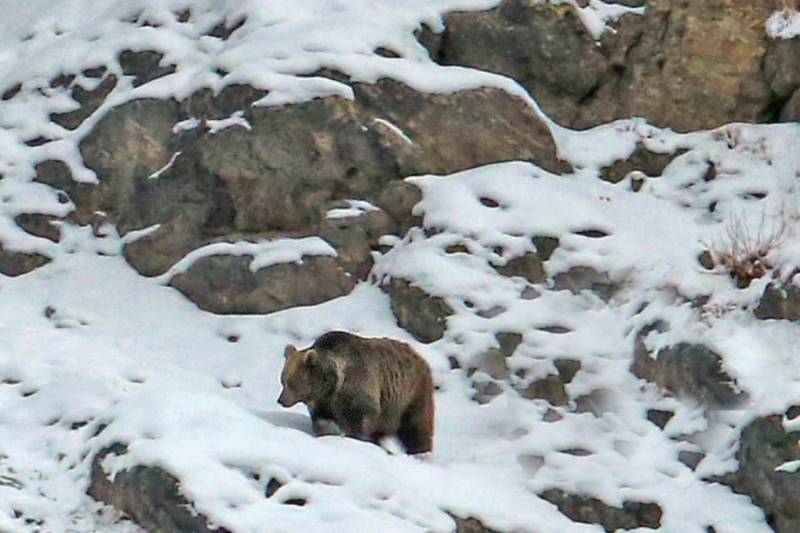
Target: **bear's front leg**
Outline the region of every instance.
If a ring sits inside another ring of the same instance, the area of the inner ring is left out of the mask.
[[[312,422],[312,429],[315,436],[319,436],[334,435],[338,436],[343,435],[343,431],[335,421],[332,414],[329,409],[324,406],[315,406],[314,408],[309,407],[308,411]]]
[[[342,430],[333,419],[317,418],[312,420],[312,426],[315,436],[330,436],[328,435],[340,436],[344,434]]]
[[[377,402],[364,393],[356,389],[341,389],[337,394],[333,405],[334,419],[345,435],[362,440],[374,441],[373,436],[378,426],[380,410]]]

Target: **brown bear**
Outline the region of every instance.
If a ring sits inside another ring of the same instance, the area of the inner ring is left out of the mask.
[[[315,435],[341,434],[378,443],[383,437],[397,436],[408,454],[431,452],[434,420],[433,383],[430,369],[424,359],[405,343],[387,338],[366,338],[342,331],[324,333],[308,348],[299,351],[291,344],[285,350],[286,361],[281,376],[283,389],[277,401],[286,408],[302,401],[308,406]]]

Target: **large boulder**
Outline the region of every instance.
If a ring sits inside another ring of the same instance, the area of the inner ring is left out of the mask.
[[[469,66],[503,74],[518,80],[532,93],[547,114],[558,122],[571,127],[583,128],[626,117],[642,116],[657,125],[684,131],[712,128],[734,121],[772,120],[776,98],[761,69],[769,45],[764,23],[772,12],[782,6],[778,0],[755,2],[748,0],[650,0],[644,15],[628,14],[613,24],[615,29],[604,34],[598,45],[570,6],[528,2],[524,0],[505,0],[495,9],[483,12],[457,12],[447,16],[445,34],[437,36],[427,33],[421,37],[434,58],[444,64]]]
[[[420,288],[405,280],[398,278],[393,278],[380,287],[389,295],[392,310],[396,318],[398,325],[413,335],[417,340],[427,343],[441,339],[446,331],[446,318],[453,314],[452,308],[440,297],[430,295]]]
[[[558,507],[560,511],[571,519],[577,522],[596,524],[602,526],[605,531],[610,532],[640,528],[658,529],[661,524],[662,510],[658,504],[650,502],[625,501],[621,507],[610,506],[595,498],[566,493],[558,489],[551,489],[544,492],[539,496]]]
[[[30,272],[50,262],[50,258],[38,253],[30,253],[13,251],[8,249],[0,243],[0,274],[12,277],[19,276]]]
[[[783,319],[795,321],[800,320],[800,288],[791,283],[786,284],[772,281],[768,284],[757,306],[754,311],[755,316],[760,319]]]
[[[553,171],[566,168],[557,159],[555,145],[548,127],[526,102],[499,89],[485,88],[427,95],[396,81],[382,80],[374,84],[351,83],[355,98],[329,97],[282,107],[252,106],[267,92],[245,85],[231,85],[216,93],[201,89],[183,101],[148,99],[134,100],[109,110],[79,145],[85,165],[97,174],[98,184],[74,181],[69,166],[53,159],[36,165],[37,180],[56,187],[77,206],[70,220],[89,224],[100,214],[126,235],[135,230],[149,229],[126,241],[124,256],[135,269],[147,276],[161,275],[189,252],[212,242],[321,235],[337,250],[338,259],[312,260],[251,273],[241,258],[207,258],[171,282],[200,306],[218,312],[261,312],[322,301],[346,293],[358,279],[366,279],[381,234],[405,232],[416,220],[411,211],[420,193],[400,179],[412,174],[449,173],[497,161],[532,160]],[[149,66],[160,65],[162,57],[156,53],[132,52],[119,56],[124,73],[141,78]],[[367,201],[377,208],[357,217],[331,219],[327,213],[339,203],[352,200]],[[89,97],[73,86],[74,98],[93,108],[107,87],[103,81]],[[341,78],[337,73],[323,71],[317,75]],[[222,127],[212,121],[234,117]],[[169,65],[160,67],[159,75],[169,74]],[[70,126],[86,117],[75,115]]]
[[[739,463],[738,471],[722,480],[733,487],[734,491],[748,495],[766,512],[768,522],[777,533],[792,533],[800,531],[800,472],[778,468],[788,463],[800,460],[800,449],[797,444],[800,439],[800,431],[786,431],[783,425],[783,415],[772,415],[754,420],[742,431],[736,456]]]
[[[317,304],[349,293],[355,285],[356,279],[348,274],[334,257],[304,257],[302,264],[292,263],[276,264],[253,272],[250,267],[253,256],[214,255],[197,260],[188,270],[173,277],[170,283],[203,309],[222,314],[264,314],[296,306]]]
[[[226,533],[227,530],[210,526],[205,517],[196,512],[189,501],[181,494],[178,480],[172,475],[157,466],[138,465],[118,473],[112,478],[104,469],[102,463],[109,454],[122,455],[126,452],[126,446],[122,444],[115,444],[98,452],[93,459],[88,494],[97,500],[113,506],[151,533],[172,533],[177,531],[190,533]]]
[[[657,384],[660,388],[678,397],[688,397],[711,409],[720,409],[735,408],[747,399],[747,395],[738,389],[735,379],[725,372],[720,355],[705,345],[692,343],[680,343],[660,349],[654,356],[646,346],[645,339],[653,331],[662,331],[665,326],[661,323],[656,323],[641,330],[637,335],[634,345],[634,360],[630,371],[638,377]]]

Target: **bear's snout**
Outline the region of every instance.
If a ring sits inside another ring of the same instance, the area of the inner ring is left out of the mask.
[[[278,400],[277,400],[280,405],[284,407],[290,407],[298,402],[287,393],[286,389],[284,389],[279,396]]]

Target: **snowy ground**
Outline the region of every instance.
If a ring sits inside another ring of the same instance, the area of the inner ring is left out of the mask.
[[[429,231],[413,230],[377,261],[372,279],[401,274],[448,301],[456,312],[442,341],[422,346],[396,326],[387,299],[374,283],[361,283],[351,295],[321,305],[262,316],[216,316],[201,311],[159,280],[139,277],[120,256],[122,242],[111,227],[105,239],[66,224],[60,245],[30,236],[15,226],[13,217],[28,210],[64,216],[72,206],[58,203],[55,191],[31,181],[35,162],[56,156],[68,162],[79,179],[94,179],[78,160],[77,146],[106,108],[72,133],[50,122],[47,115],[74,107],[63,89],[46,87],[51,77],[109,62],[124,48],[156,48],[181,67],[174,74],[135,89],[121,82],[106,105],[144,96],[183,96],[200,87],[245,81],[270,90],[267,106],[331,94],[349,95],[347,85],[302,75],[327,65],[367,81],[388,74],[422,90],[443,91],[491,83],[522,95],[522,88],[504,77],[433,65],[412,34],[422,21],[435,28],[442,12],[457,8],[488,8],[497,1],[455,0],[388,2],[318,0],[303,3],[281,1],[194,1],[194,22],[179,24],[174,16],[190,3],[172,0],[20,2],[4,3],[7,16],[0,23],[0,92],[24,80],[20,93],[0,104],[0,238],[9,249],[44,252],[55,260],[22,278],[0,278],[0,531],[133,531],[137,528],[85,496],[92,453],[115,440],[129,441],[130,455],[105,465],[114,470],[136,462],[161,466],[181,479],[183,493],[215,524],[236,531],[451,531],[453,523],[444,510],[508,532],[599,532],[601,527],[572,522],[535,494],[553,487],[600,499],[612,506],[627,500],[657,502],[663,510],[664,532],[770,532],[762,513],[744,497],[701,479],[733,470],[736,432],[755,415],[779,412],[800,400],[795,324],[756,321],[750,311],[768,280],[738,290],[722,270],[704,271],[696,258],[708,245],[726,247],[726,230],[735,220],[752,235],[777,234],[770,259],[779,274],[788,275],[800,261],[795,224],[800,216],[798,126],[728,126],[713,132],[678,135],[630,119],[577,134],[552,125],[561,152],[578,170],[559,178],[527,163],[499,164],[445,177],[411,177],[426,193],[418,209]],[[284,344],[305,345],[330,328],[403,339],[415,346],[431,364],[438,388],[434,453],[423,459],[388,454],[375,446],[337,437],[313,438],[302,405],[287,411],[276,404]],[[681,341],[700,341],[719,351],[751,401],[741,410],[707,415],[700,407],[666,397],[629,373],[634,333],[657,318],[670,320],[672,331],[647,338],[653,349]],[[601,407],[595,414],[523,399],[510,387],[489,403],[478,405],[463,370],[450,370],[449,357],[467,366],[505,330],[523,334],[523,343],[508,363],[531,380],[553,372],[556,358],[578,359],[583,366],[567,389],[572,400],[593,393]],[[592,266],[622,285],[609,303],[588,292],[576,295],[541,283],[538,298],[525,299],[526,281],[501,276],[491,267],[532,249],[531,236],[558,236],[562,243],[546,266],[550,276],[574,266]],[[688,150],[658,178],[647,179],[638,193],[629,179],[615,185],[598,180],[599,168],[631,153],[639,142],[655,151]],[[248,17],[239,35],[226,43],[203,35],[220,20],[235,21]],[[593,0],[582,14],[594,32],[616,14]],[[677,460],[678,452],[701,446],[708,454],[694,472]],[[662,431],[644,416],[653,407],[677,413]],[[287,483],[274,498],[264,499],[265,482],[273,477]],[[261,248],[251,251],[292,258],[298,251]],[[402,58],[391,59],[372,54],[378,46],[395,50]],[[448,244],[465,243],[470,253],[445,253]],[[296,496],[310,501],[304,508],[279,503]],[[54,140],[40,147],[23,143],[40,135]],[[330,253],[321,242],[306,243],[319,253]],[[710,161],[717,167],[714,180],[706,180]],[[706,294],[710,299],[699,308],[691,302]],[[219,66],[230,72],[224,80],[214,73]]]

